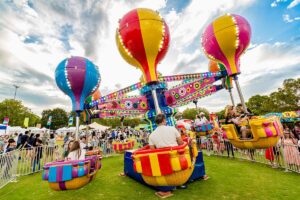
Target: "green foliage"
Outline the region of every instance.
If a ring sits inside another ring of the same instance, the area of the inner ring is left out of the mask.
[[[183,111],[182,116],[183,119],[189,119],[194,120],[196,115],[201,112],[203,112],[208,120],[209,116],[209,113],[207,109],[203,108],[187,108],[187,109]]]
[[[219,120],[224,119],[225,119],[225,109],[222,110],[218,112],[216,112],[216,116],[217,115]]]
[[[253,96],[248,100],[247,105],[252,112],[257,115],[263,115],[270,112],[279,112],[292,111],[299,110],[300,108],[300,78],[296,79],[288,79],[284,80],[282,88],[278,88],[278,91],[272,93],[268,96],[264,95],[265,96],[257,95]]]
[[[24,120],[27,116],[29,119],[29,126],[36,126],[37,123],[40,123],[40,117],[31,112],[31,110],[23,105],[21,101],[12,99],[5,99],[4,101],[0,102],[0,120],[2,120],[0,123],[3,121],[4,117],[8,117],[9,119],[9,125],[12,126],[23,126]]]
[[[272,111],[269,111],[273,109],[271,105],[272,102],[270,97],[266,95],[260,96],[262,95],[255,95],[250,98],[246,104],[249,109],[250,109],[253,114],[258,115],[263,115],[269,112],[270,112]]]
[[[49,116],[52,116],[52,122],[50,128],[55,130],[66,126],[68,125],[68,116],[66,111],[60,108],[57,108],[53,109],[48,109],[43,111],[42,113],[42,117],[41,122],[43,127],[46,127]]]

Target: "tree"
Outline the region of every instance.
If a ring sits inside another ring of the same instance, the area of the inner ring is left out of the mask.
[[[12,126],[23,126],[24,120],[27,116],[29,119],[29,126],[34,126],[38,123],[40,123],[40,117],[31,112],[30,109],[24,106],[21,101],[12,99],[5,99],[4,101],[0,102],[0,120],[3,120],[5,116],[9,118],[9,125]]]
[[[271,105],[272,105],[272,101],[269,96],[265,95],[255,95],[250,98],[246,104],[249,109],[250,109],[253,114],[258,115],[263,115],[269,112],[273,109]]]
[[[246,104],[253,113],[257,115],[263,115],[270,112],[279,112],[292,111],[299,110],[300,108],[300,78],[296,79],[288,79],[284,80],[282,88],[278,88],[278,91],[272,93],[268,96],[264,95],[263,96],[259,95],[252,96],[248,101]]]
[[[207,109],[203,108],[197,108],[199,109],[193,108],[188,108],[184,110],[182,114],[182,117],[185,119],[189,119],[194,120],[196,115],[201,112],[203,112],[208,120],[209,116],[209,113]]]
[[[50,128],[55,130],[66,126],[68,125],[68,116],[66,111],[60,108],[56,108],[54,109],[48,109],[43,111],[42,114],[42,118],[41,120],[42,126],[47,127],[47,124],[49,116],[52,116],[52,122]]]
[[[224,119],[225,119],[225,109],[222,110],[218,112],[216,112],[216,116],[217,115],[219,120]]]

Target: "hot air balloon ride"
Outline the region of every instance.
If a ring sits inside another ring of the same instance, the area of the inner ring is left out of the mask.
[[[250,25],[247,20],[243,17],[239,15],[233,14],[227,14],[219,17],[206,27],[201,40],[204,53],[206,54],[208,58],[217,62],[224,64],[227,72],[228,76],[232,76],[235,82],[241,102],[245,111],[248,112],[245,104],[244,98],[242,94],[237,75],[240,74],[240,57],[246,50],[250,43],[251,33],[251,29]]]
[[[85,99],[99,87],[100,81],[100,74],[97,66],[84,57],[74,57],[68,58],[60,62],[55,72],[55,79],[58,86],[61,90],[71,98],[72,104],[72,110],[77,113],[76,122],[76,139],[78,139],[79,119],[80,113],[83,109]],[[84,160],[58,161],[47,163],[43,168],[43,180],[48,181],[50,188],[57,191],[64,190],[78,189],[89,183],[94,178],[101,166],[101,157],[98,150],[94,152],[89,152]]]
[[[140,8],[139,9],[135,9],[126,14],[119,22],[119,26],[116,32],[116,42],[121,56],[130,64],[140,69],[143,75],[143,79],[147,86],[141,91],[148,96],[148,101],[153,101],[156,113],[156,114],[161,113],[161,107],[165,106],[158,100],[165,98],[160,92],[165,88],[164,84],[159,84],[158,80],[157,65],[163,58],[167,52],[169,45],[170,38],[168,26],[158,12],[148,9]],[[152,97],[149,96],[148,92],[152,94]]]
[[[233,77],[236,84],[237,90],[245,113],[248,113],[238,80],[237,75],[241,73],[240,68],[240,57],[246,50],[250,42],[251,32],[251,28],[247,20],[241,16],[233,14],[226,14],[216,19],[210,24],[206,28],[202,36],[202,44],[203,50],[209,59],[216,61],[217,63],[211,63],[210,70],[217,70],[218,63],[222,63],[226,69],[228,76]],[[267,148],[275,145],[278,141],[278,137],[281,133],[281,128],[277,128],[281,126],[279,121],[273,118],[263,118],[261,119],[249,119],[249,125],[251,130],[252,138],[249,139],[241,138],[238,133],[234,125],[232,124],[223,125],[222,128],[230,142],[235,146],[242,149]]]
[[[165,94],[166,88],[166,83],[158,81],[157,65],[163,58],[167,52],[170,39],[168,26],[158,12],[148,9],[142,8],[138,8],[127,13],[119,22],[119,26],[116,32],[116,39],[118,48],[123,58],[130,64],[140,69],[143,75],[143,80],[145,84],[141,89],[141,94],[146,96],[149,110],[145,115],[145,120],[148,121],[152,132],[156,127],[154,120],[155,116],[159,113],[164,113],[167,117],[167,124],[175,126],[175,121],[173,115],[176,111],[167,106]],[[125,170],[129,167],[129,174],[134,174],[133,171],[140,176],[136,179],[149,185],[157,187],[179,186],[187,182],[194,170],[195,160],[198,154],[195,143],[191,147],[196,153],[190,154],[189,147],[186,142],[185,144],[177,147],[164,148],[158,149],[151,149],[147,146],[132,152],[126,150],[125,157]],[[126,157],[130,164],[126,165]],[[131,176],[137,177],[136,174]],[[159,80],[163,80],[162,76]]]
[[[78,139],[79,123],[80,112],[84,109],[84,103],[87,97],[98,89],[101,80],[99,71],[98,67],[89,60],[85,58],[81,57],[73,56],[75,57],[67,58],[60,62],[56,69],[55,74],[55,79],[58,87],[67,95],[71,98],[72,104],[72,110],[77,113],[76,120],[76,139]]]

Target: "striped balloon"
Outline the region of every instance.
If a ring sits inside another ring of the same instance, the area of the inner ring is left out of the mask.
[[[240,73],[239,63],[239,59],[241,55],[247,48],[250,42],[251,32],[251,28],[247,20],[243,17],[238,15],[232,14],[227,14],[218,18],[211,23],[205,30],[202,37],[202,46],[204,51],[208,58],[224,64],[226,68],[228,75],[234,75]]]
[[[56,82],[59,88],[67,95],[71,98],[72,104],[72,111],[82,111],[84,106],[84,102],[87,97],[92,93],[98,89],[101,80],[99,71],[97,66],[87,59],[82,57],[76,57],[67,58],[60,62],[55,72],[55,76]]]
[[[168,49],[170,39],[168,26],[162,18],[158,13],[152,10],[143,8],[139,8],[133,10],[128,13],[120,20],[119,25],[116,32],[116,42],[120,53],[125,60],[130,64],[139,68],[142,72],[146,83],[158,81],[157,68],[157,64],[162,60],[166,53]]]

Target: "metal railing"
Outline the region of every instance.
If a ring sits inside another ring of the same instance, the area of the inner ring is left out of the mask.
[[[210,139],[201,143],[198,139],[198,147],[204,150],[208,156],[213,155],[217,156],[232,157],[236,158],[265,164],[269,165],[273,168],[283,168],[286,172],[291,171],[298,173],[300,173],[300,150],[298,146],[293,144],[285,144],[284,142],[280,145],[272,147],[265,149],[240,149],[236,148],[228,141],[223,140],[218,143],[214,142]]]
[[[18,151],[14,151],[6,153],[0,155],[0,189],[6,185],[8,183],[16,180],[16,176],[18,163]]]

